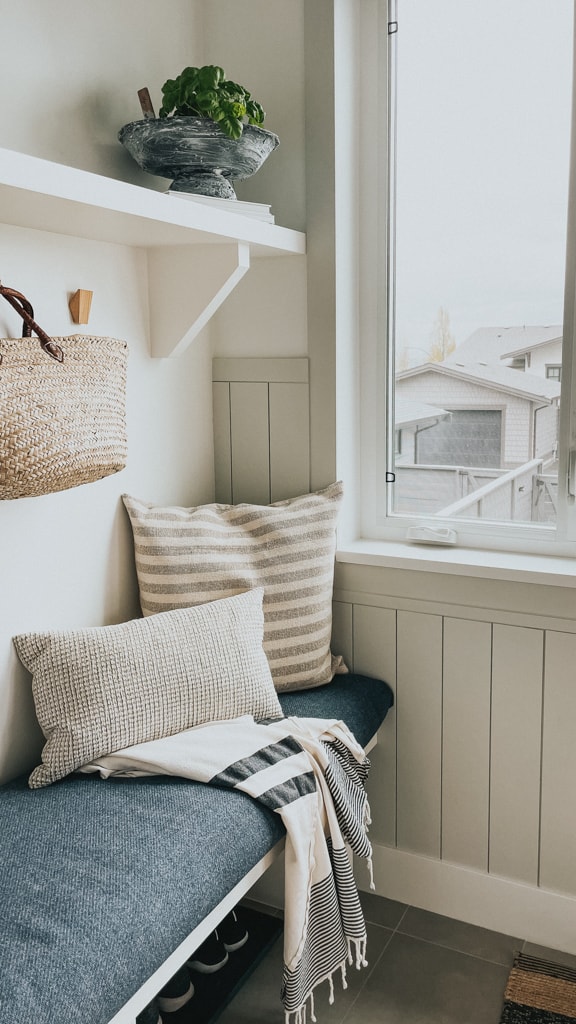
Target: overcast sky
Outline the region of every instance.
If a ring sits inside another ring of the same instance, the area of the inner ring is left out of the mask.
[[[411,362],[421,361],[440,306],[446,307],[458,343],[479,326],[562,323],[571,92],[573,0],[398,0],[398,67],[397,346],[411,346]]]

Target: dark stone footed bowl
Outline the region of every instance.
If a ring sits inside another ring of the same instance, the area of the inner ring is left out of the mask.
[[[143,119],[126,124],[119,130],[118,139],[142,170],[153,174],[174,179],[170,187],[174,191],[187,192],[221,198],[235,199],[236,195],[230,180],[242,180],[254,174],[273,150],[279,145],[279,136],[258,126],[245,125],[240,139],[229,139],[215,121],[204,118],[176,116],[162,119]]]

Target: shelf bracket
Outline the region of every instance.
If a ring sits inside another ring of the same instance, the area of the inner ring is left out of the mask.
[[[163,358],[181,355],[200,332],[242,278],[250,266],[249,244],[244,243],[189,245],[148,248],[148,283],[149,289],[151,353],[153,357]]]

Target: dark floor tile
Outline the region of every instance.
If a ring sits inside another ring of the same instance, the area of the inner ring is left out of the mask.
[[[342,1024],[347,1013],[378,963],[384,949],[393,936],[393,932],[388,929],[369,923],[367,925],[367,955],[368,967],[359,970],[352,966],[348,966],[346,973],[347,988],[343,990],[340,976],[334,976],[334,1004],[329,1003],[330,986],[324,982],[315,992],[315,1009],[319,1024]]]
[[[398,929],[401,933],[421,939],[498,964],[511,966],[514,954],[522,949],[522,940],[513,936],[503,935],[493,931],[410,906]]]
[[[284,1012],[280,997],[282,974],[282,961],[283,939],[281,935],[266,957],[249,978],[219,1018],[219,1024],[284,1024]]]
[[[362,891],[359,893],[362,906],[366,921],[368,921],[386,928],[395,929],[399,924],[408,908],[406,904],[385,898],[372,893]]]
[[[219,1018],[219,1024],[284,1024],[284,1010],[280,998],[283,963],[283,939],[279,938],[265,959],[254,972]],[[339,974],[334,979],[334,1004],[329,1003],[330,986],[325,982],[315,990],[315,1008],[319,1024],[341,1024],[344,1018],[365,982],[372,967],[376,964],[392,934],[389,930],[368,924],[368,967],[359,971],[352,967],[347,969],[347,988],[343,990]]]
[[[508,967],[491,963],[395,932],[392,938],[344,1020],[343,1024],[446,1024],[498,1024],[508,972]]]
[[[531,956],[536,957],[576,969],[576,955],[552,949],[526,941],[522,948],[522,952]]]

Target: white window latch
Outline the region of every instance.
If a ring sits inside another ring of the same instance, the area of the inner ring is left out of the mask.
[[[406,537],[408,541],[415,543],[441,545],[455,545],[457,542],[457,534],[455,530],[449,528],[435,527],[419,526],[417,527],[411,527],[407,530]]]

